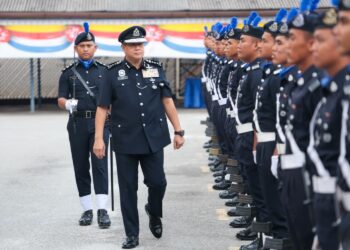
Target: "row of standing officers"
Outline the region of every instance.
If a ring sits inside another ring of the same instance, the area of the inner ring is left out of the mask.
[[[350,133],[349,107],[350,96],[350,0],[332,1],[335,7],[316,12],[318,0],[302,0],[298,9],[285,10],[281,9],[272,20],[260,26],[261,17],[255,11],[245,20],[242,28],[238,28],[237,18],[233,18],[227,26],[217,23],[207,30],[204,42],[207,49],[207,55],[203,67],[203,90],[210,121],[214,125],[222,157],[211,156],[210,167],[219,177],[213,188],[227,191],[219,195],[223,198],[232,198],[231,204],[242,206],[234,200],[239,195],[228,188],[236,183],[227,180],[228,168],[236,165],[244,182],[244,193],[252,197],[252,203],[244,206],[257,210],[254,215],[235,218],[231,225],[237,227],[243,225],[248,227],[236,235],[241,239],[256,239],[250,244],[241,246],[241,249],[263,249],[262,240],[269,238],[283,249],[308,250],[313,248],[325,250],[350,249]],[[264,232],[265,237],[258,237],[250,225],[254,223],[258,225],[270,224],[269,230]],[[230,211],[232,215],[236,215],[237,207]]]

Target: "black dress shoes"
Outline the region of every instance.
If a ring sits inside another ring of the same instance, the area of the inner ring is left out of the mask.
[[[260,246],[260,241],[261,240],[257,239],[255,240],[249,244],[248,245],[244,245],[240,247],[240,250],[261,250],[262,248],[261,244]]]
[[[243,230],[238,232],[236,235],[237,238],[241,240],[248,241],[255,240],[257,237],[257,233],[252,231],[252,230],[251,226]]]
[[[219,197],[222,199],[232,199],[237,196],[237,193],[228,191],[229,190],[225,190],[219,193]]]
[[[226,202],[225,205],[228,206],[232,207],[237,206],[238,203],[239,205],[238,196],[235,196],[234,198]]]
[[[97,211],[98,219],[97,217],[98,224],[101,229],[109,228],[111,224],[111,222],[108,214],[106,210],[104,209],[100,209]]]
[[[233,220],[230,224],[231,227],[238,228],[243,228],[249,226],[252,222],[252,217],[242,216],[241,217],[237,217],[233,219]]]
[[[93,212],[92,210],[88,210],[86,211],[82,214],[80,219],[79,220],[79,224],[80,226],[84,226],[91,225],[92,224],[93,216]]]
[[[162,237],[162,223],[160,218],[158,217],[153,216],[150,211],[149,205],[147,203],[145,206],[145,210],[147,214],[149,217],[149,226],[150,230],[154,236],[154,237],[158,238],[158,239]]]
[[[139,240],[138,236],[128,236],[124,242],[123,241],[122,248],[125,249],[131,249],[137,247],[139,244]]]
[[[217,183],[213,185],[213,189],[216,190],[224,190],[228,189],[231,185],[231,182],[227,180],[223,180],[222,182]]]

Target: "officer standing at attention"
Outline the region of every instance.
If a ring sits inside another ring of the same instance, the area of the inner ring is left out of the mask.
[[[174,127],[175,133],[173,145],[175,150],[181,148],[184,143],[184,132],[181,127],[168,82],[165,77],[165,73],[160,63],[155,61],[143,59],[146,32],[144,28],[139,26],[133,26],[123,31],[119,37],[125,56],[123,61],[109,65],[108,79],[101,88],[96,117],[96,130],[94,152],[99,159],[105,157],[106,147],[103,138],[103,128],[109,106],[112,105],[112,126],[113,144],[116,154],[121,207],[125,231],[127,238],[121,247],[128,249],[136,247],[139,243],[139,219],[137,205],[138,173],[139,162],[144,175],[144,182],[148,188],[148,204],[144,207],[149,217],[149,227],[153,235],[157,238],[162,237],[162,203],[167,183],[163,167],[164,157],[163,148],[171,143],[166,115]]]
[[[338,161],[339,165],[337,182],[337,201],[339,202],[338,207],[339,214],[341,218],[341,222],[339,226],[339,238],[342,249],[350,249],[350,171],[350,139],[349,135],[350,127],[350,108],[349,110],[350,102],[350,67],[348,64],[348,71],[345,77],[343,85],[342,110],[340,146],[340,153]],[[338,22],[333,30],[338,43],[338,49],[344,57],[350,58],[350,45],[349,41],[350,35],[350,0],[333,0],[332,3],[337,7],[338,13]]]
[[[327,76],[323,78],[321,82],[322,90],[322,98],[315,109],[313,117],[310,124],[310,142],[307,150],[310,158],[315,168],[315,173],[312,177],[314,196],[314,203],[316,231],[321,249],[339,249],[338,234],[338,220],[335,207],[336,179],[338,168],[338,160],[340,153],[340,141],[342,109],[342,92],[343,86],[348,70],[347,66],[350,61],[348,56],[342,54],[337,48],[338,44],[332,30],[337,22],[337,14],[333,8],[319,14],[314,34],[315,41],[312,48],[315,66],[326,71]],[[333,50],[333,54],[328,52]]]
[[[294,11],[289,14],[287,20],[289,31],[288,47],[287,51],[288,59],[288,63],[297,66],[301,72],[301,74],[291,92],[288,102],[285,131],[286,139],[286,150],[285,154],[281,156],[281,179],[282,183],[281,198],[282,204],[286,212],[289,230],[289,234],[295,249],[310,249],[312,246],[314,235],[313,211],[311,206],[312,192],[309,185],[310,163],[306,153],[309,142],[309,126],[312,115],[321,97],[321,89],[320,80],[322,77],[322,72],[315,67],[312,56],[312,46],[314,41],[313,34],[315,27],[315,15],[313,13],[317,6],[311,5],[311,1],[306,0],[301,3],[299,12]]]
[[[91,198],[91,187],[90,164],[89,159],[91,156],[91,161],[93,178],[98,210],[98,223],[101,228],[108,228],[111,223],[107,212],[108,190],[108,179],[107,156],[99,159],[92,153],[95,134],[95,115],[97,104],[97,98],[100,86],[105,80],[106,66],[92,58],[97,49],[94,36],[89,30],[88,24],[84,22],[85,31],[79,34],[75,40],[75,51],[78,55],[78,60],[63,70],[62,74],[59,80],[58,101],[59,108],[68,110],[70,114],[67,129],[69,134],[69,138],[77,186],[79,191],[80,201],[84,211],[79,221],[80,226],[91,225],[93,217],[92,203]],[[104,125],[103,138],[107,145],[109,134],[109,128]]]

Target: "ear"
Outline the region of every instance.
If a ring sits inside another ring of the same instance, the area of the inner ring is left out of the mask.
[[[310,37],[307,42],[307,47],[310,52],[312,52],[312,48],[314,43],[314,38],[312,37]]]

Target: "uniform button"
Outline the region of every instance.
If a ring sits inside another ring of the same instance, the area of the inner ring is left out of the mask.
[[[140,115],[143,117],[146,115],[143,113]]]
[[[258,104],[260,108],[262,106],[262,102],[260,102]]]
[[[88,94],[89,94],[89,92],[85,92]]]
[[[281,111],[280,114],[281,117],[285,117],[286,116],[286,112],[285,111]]]
[[[138,93],[140,97],[142,94],[142,93]]]
[[[332,141],[332,135],[329,133],[327,133],[323,135],[323,141],[326,143],[328,143]]]
[[[86,81],[87,84],[89,84],[89,81]]]
[[[317,124],[320,125],[322,124],[322,119],[320,118],[317,119]]]
[[[143,106],[143,103],[140,103],[140,106]]]
[[[123,83],[120,85],[124,86],[126,84]]]
[[[140,84],[141,83],[137,83],[138,87]]]
[[[323,125],[323,129],[326,130],[328,130],[329,127],[327,123],[324,123]]]
[[[90,71],[86,71],[86,74],[90,73],[88,72]]]
[[[280,87],[280,91],[283,91],[285,89],[282,87]]]
[[[147,126],[145,125],[147,124],[143,123],[143,127]]]
[[[161,117],[160,120],[161,121],[163,121]]]
[[[289,117],[291,121],[292,120],[294,119],[294,115],[290,115]]]
[[[122,126],[119,124],[118,127],[119,128]]]
[[[136,76],[138,76],[138,73],[136,73]]]
[[[285,106],[285,104],[281,104],[281,107],[284,108]]]

